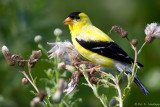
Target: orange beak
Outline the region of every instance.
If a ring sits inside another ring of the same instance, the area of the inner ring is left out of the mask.
[[[65,25],[69,25],[73,24],[73,22],[71,18],[69,17],[65,19],[64,22]]]

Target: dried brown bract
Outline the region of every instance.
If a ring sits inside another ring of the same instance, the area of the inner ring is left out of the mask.
[[[33,68],[38,60],[40,59],[41,55],[41,50],[37,50],[39,51],[32,51],[32,56],[31,54],[30,58],[28,62],[28,66],[29,68]]]
[[[4,45],[2,48],[2,52],[9,66],[14,66],[15,65],[15,61],[11,58],[11,55],[8,48]]]
[[[26,63],[26,62],[21,56],[17,55],[12,55],[12,57],[11,57],[14,61],[18,61],[18,66],[20,67],[24,67]]]
[[[156,39],[155,37],[147,36],[146,35],[145,40],[146,42],[150,43]]]
[[[119,34],[122,38],[124,38],[128,36],[128,32],[124,30],[119,26],[112,26],[112,29],[110,30],[113,30]]]
[[[100,79],[94,76],[90,77],[90,82],[94,84],[98,84],[97,83]]]
[[[81,73],[82,72],[76,71],[72,73],[72,78],[71,76],[70,83],[68,85],[67,89],[66,89],[63,91],[68,93],[66,94],[70,94],[76,87],[77,86],[82,75]]]

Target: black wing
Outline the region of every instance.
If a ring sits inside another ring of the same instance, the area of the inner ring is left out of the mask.
[[[80,40],[76,38],[76,40],[80,45],[86,49],[90,50],[91,51],[107,57],[114,59],[118,61],[127,63],[129,64],[134,63],[134,60],[130,57],[129,57],[127,53],[120,48],[115,42],[106,42],[92,41],[88,42],[84,40],[80,39],[82,40]],[[143,67],[143,65],[139,63],[137,64],[141,67]]]

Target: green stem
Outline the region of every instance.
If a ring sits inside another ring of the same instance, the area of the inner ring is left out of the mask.
[[[66,102],[67,101],[63,100],[62,101],[66,107],[70,107],[69,106]]]
[[[119,96],[119,107],[123,107],[122,95],[121,92],[118,82],[117,83],[116,79],[112,79],[115,84],[115,88],[117,89]]]
[[[31,68],[29,68],[29,74],[31,78],[32,82],[34,81],[31,73]]]
[[[140,53],[147,42],[145,41],[141,47],[138,52],[139,55]]]
[[[113,86],[117,89],[119,97],[119,107],[123,107],[122,93],[121,92],[119,85],[117,81],[113,76],[111,79],[115,84],[115,85],[109,82],[107,83],[112,86]],[[110,75],[102,71],[99,72],[104,75],[108,76]]]
[[[134,74],[137,61],[137,55],[138,55],[136,47],[134,47],[135,54],[134,63],[132,70],[132,78],[134,78]]]
[[[47,52],[41,44],[39,42],[38,46],[39,50],[40,48],[44,54],[44,55],[48,57],[48,53]]]
[[[29,81],[33,87],[34,87],[37,92],[38,94],[39,92],[39,91],[35,84],[32,82],[28,76],[25,71],[21,71],[24,75]]]
[[[94,89],[94,88],[84,73],[84,70],[86,69],[82,70],[82,73],[89,85],[92,89],[93,91]],[[97,97],[103,105],[105,107],[106,107],[106,106],[102,99],[99,95],[98,93]]]

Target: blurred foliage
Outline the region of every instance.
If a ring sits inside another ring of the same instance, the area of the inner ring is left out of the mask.
[[[69,32],[68,27],[63,25],[63,20],[67,17],[69,13],[76,11],[80,11],[84,12],[88,14],[93,24],[102,30],[107,34],[113,25],[119,25],[129,32],[129,38],[137,38],[141,45],[144,41],[144,29],[147,23],[156,22],[160,23],[160,0],[115,0],[78,0],[37,0],[0,0],[0,48],[3,45],[7,45],[10,49],[11,52],[19,54],[20,53],[25,59],[29,56],[32,50],[38,49],[36,43],[34,43],[34,35],[43,35],[43,44],[45,48],[49,50],[49,46],[45,43],[54,41],[53,30],[58,27],[62,29],[64,33],[62,36],[63,40],[70,40],[70,36]],[[136,103],[159,103],[160,99],[159,95],[160,93],[159,81],[157,77],[160,71],[159,67],[160,55],[160,51],[159,47],[160,43],[159,40],[157,40],[152,43],[145,46],[144,49],[140,55],[139,61],[144,64],[144,68],[137,72],[138,76],[151,93],[148,97],[144,96],[142,92],[138,88],[135,84],[132,87],[131,93],[124,103],[124,106],[128,106],[132,107]],[[31,85],[25,86],[21,85],[21,80],[23,76],[19,73],[8,66],[4,58],[0,52],[0,106],[9,107],[28,107],[31,100],[34,96],[28,91],[32,89]],[[78,86],[79,91],[77,97],[82,98],[83,102],[78,106],[89,107],[96,107],[101,106],[99,102],[92,93],[91,89],[83,85]],[[42,71],[47,68],[53,66],[40,62],[39,62],[33,70],[32,73],[35,78],[37,75],[37,85],[43,90],[44,84],[40,83],[38,79],[47,75]],[[125,39],[122,39],[114,32],[109,35],[115,41],[131,56],[133,57],[133,52],[128,43]],[[110,90],[106,90],[106,94],[110,94],[115,91]]]

